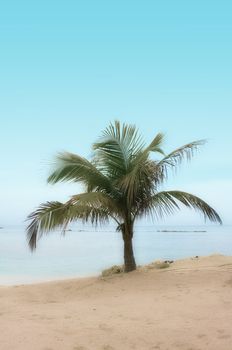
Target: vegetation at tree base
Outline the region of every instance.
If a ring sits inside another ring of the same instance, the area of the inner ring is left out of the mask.
[[[99,140],[93,144],[93,155],[90,161],[78,155],[66,152],[58,154],[54,170],[47,180],[51,184],[65,181],[82,183],[86,190],[82,193],[73,195],[67,202],[50,201],[40,205],[37,209],[28,216],[29,224],[27,230],[28,243],[31,249],[35,249],[39,238],[52,230],[59,228],[64,232],[69,224],[75,221],[80,220],[94,224],[105,223],[111,220],[115,221],[117,225],[117,231],[121,232],[124,243],[124,261],[125,271],[128,272],[137,269],[133,251],[133,237],[135,221],[145,216],[151,216],[155,219],[171,214],[182,208],[180,204],[199,211],[211,221],[221,223],[221,219],[215,210],[204,201],[198,197],[182,191],[159,191],[161,186],[167,178],[169,170],[174,170],[185,159],[190,159],[198,147],[204,144],[204,140],[192,142],[177,149],[166,155],[162,148],[164,137],[161,133],[157,134],[150,144],[146,145],[135,126],[125,124],[121,125],[119,121],[115,121],[104,130]]]

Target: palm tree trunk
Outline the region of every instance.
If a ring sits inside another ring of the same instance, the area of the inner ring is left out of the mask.
[[[133,241],[132,243],[133,232],[132,228],[129,229],[125,227],[123,231],[124,249],[124,266],[125,272],[130,272],[134,270],[136,270],[136,264],[133,251]]]

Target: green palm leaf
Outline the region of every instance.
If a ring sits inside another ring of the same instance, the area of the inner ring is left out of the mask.
[[[163,191],[155,194],[147,204],[147,208],[141,208],[141,213],[145,212],[146,213],[152,213],[154,210],[155,217],[163,217],[164,215],[168,215],[173,214],[175,210],[180,210],[179,203],[189,208],[194,209],[198,211],[204,215],[205,219],[222,224],[222,220],[216,211],[204,201],[198,197],[192,194],[186,192],[180,191]]]
[[[143,150],[143,156],[142,154],[143,158],[147,153],[148,156],[150,152],[161,153],[159,154],[165,155],[164,151],[161,148],[161,147],[163,144],[164,138],[164,134],[162,133],[158,133],[154,138],[150,144]]]
[[[49,176],[48,181],[49,183],[54,184],[58,182],[67,182],[65,181],[79,182],[83,183],[89,191],[98,190],[102,190],[107,192],[111,192],[112,186],[110,180],[99,171],[96,166],[86,159],[75,154],[66,152],[58,154],[56,158],[55,169],[53,173]]]
[[[161,132],[154,137],[154,138],[150,144],[144,149],[140,149],[134,157],[131,162],[131,166],[129,172],[122,177],[120,181],[120,187],[127,195],[127,202],[131,208],[136,200],[140,200],[144,192],[151,192],[155,190],[157,181],[159,177],[160,168],[155,164],[157,163],[149,159],[150,152],[159,153],[165,155],[161,147],[163,143],[164,136]]]
[[[95,152],[95,159],[96,161],[107,175],[114,179],[120,176],[124,175],[128,172],[132,160],[138,152],[142,149],[143,145],[142,139],[138,134],[137,129],[133,126],[123,124],[122,128],[119,122],[115,120],[115,125],[111,124],[103,133],[99,141],[93,144],[93,149]]]
[[[186,193],[188,192],[178,191],[168,191],[169,195],[173,198],[177,200],[187,207],[192,208],[204,214],[205,219],[209,219],[210,221],[217,222],[221,224],[222,224],[222,221],[220,217],[216,211],[204,201],[200,198],[192,194]]]
[[[180,147],[167,155],[161,160],[157,162],[157,169],[159,169],[159,182],[161,183],[167,176],[169,168],[170,169],[175,170],[177,166],[181,164],[183,160],[185,160],[190,161],[196,151],[198,150],[199,146],[200,146],[204,145],[206,141],[204,140],[198,140],[200,141],[196,141],[192,142]]]
[[[39,208],[28,216],[30,223],[27,228],[27,237],[30,248],[33,250],[36,248],[37,240],[44,234],[57,229],[61,229],[64,233],[68,224],[79,219],[85,222],[89,221],[93,224],[104,223],[108,221],[111,213],[107,209],[100,207],[96,207],[88,205],[73,203],[71,200],[63,204],[59,202],[48,202],[41,204]]]
[[[92,208],[97,209],[102,209],[108,212],[110,217],[114,219],[117,223],[123,215],[123,209],[120,202],[119,202],[107,194],[99,192],[90,192],[86,193],[82,193],[77,195],[72,196],[69,202],[73,204],[74,205],[80,205],[84,207]]]
[[[27,237],[29,245],[32,250],[36,248],[36,244],[37,240],[44,232],[48,232],[62,226],[66,225],[68,217],[67,212],[68,214],[68,208],[63,203],[56,201],[52,201],[41,204],[38,209],[30,214],[27,219],[31,222],[30,223],[27,228]]]

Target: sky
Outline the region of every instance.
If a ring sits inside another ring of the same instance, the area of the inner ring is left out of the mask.
[[[220,214],[225,224],[232,224],[231,206],[232,188],[231,134],[232,128],[232,2],[224,0],[216,1],[211,0],[121,1],[85,0],[16,1],[8,0],[0,3],[0,119],[1,123],[0,150],[1,163],[0,172],[0,226],[22,224],[29,213],[45,200],[65,200],[80,189],[77,184],[47,185],[46,180],[56,153],[65,150],[90,157],[92,144],[108,124],[116,119],[137,125],[148,143],[158,131],[164,132],[166,137],[164,150],[168,152],[186,143],[203,138],[208,140],[191,162],[183,164],[175,176],[171,175],[165,188],[182,189],[197,194],[210,203]],[[203,224],[204,220],[193,212],[186,210],[166,220],[164,224]]]

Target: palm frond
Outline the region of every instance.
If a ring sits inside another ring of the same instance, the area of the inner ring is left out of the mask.
[[[137,129],[132,125],[128,125],[124,124],[121,126],[119,121],[115,121],[115,125],[111,124],[103,133],[99,141],[93,144],[93,148],[95,152],[95,159],[97,163],[105,170],[106,174],[112,178],[117,178],[117,177],[125,175],[128,171],[130,167],[130,163],[137,153],[141,151],[143,144],[142,140],[138,133]]]
[[[139,151],[131,162],[130,171],[126,174],[120,179],[120,187],[127,195],[128,203],[132,203],[140,195],[141,198],[142,192],[149,190],[151,194],[156,187],[157,180],[160,178],[160,168],[158,168],[155,161],[149,160],[149,156],[151,152],[160,153],[163,155],[165,154],[161,148],[165,136],[161,133],[158,133],[147,147]]]
[[[132,208],[134,203],[135,203],[139,200],[140,202],[145,196],[150,195],[154,192],[156,188],[155,181],[155,174],[156,176],[155,167],[155,162],[148,160],[146,160],[135,165],[131,172],[127,174],[121,178],[119,184],[118,184],[120,189],[124,194],[127,199],[127,203],[130,208]]]
[[[164,151],[161,148],[163,144],[164,138],[164,134],[162,133],[158,133],[154,138],[150,144],[145,149],[143,152],[146,153],[154,152],[159,153],[163,155],[165,155]]]
[[[137,206],[137,210],[135,211],[134,218],[135,219],[138,217],[149,216],[153,217],[154,216],[157,220],[166,216],[173,214],[175,211],[180,209],[180,208],[177,203],[168,192],[164,191],[155,194],[151,196],[147,196],[144,201],[138,201]]]
[[[44,232],[48,232],[55,229],[60,227],[66,224],[67,220],[67,214],[68,208],[63,203],[56,201],[52,201],[41,204],[39,208],[30,214],[27,219],[30,223],[27,228],[27,237],[29,246],[33,250],[36,248],[37,240]]]
[[[53,173],[49,176],[48,181],[49,183],[54,184],[58,182],[63,182],[67,181],[80,182],[86,185],[86,186],[89,191],[98,190],[102,190],[107,192],[111,191],[112,187],[111,183],[108,178],[97,169],[96,166],[86,159],[75,154],[66,152],[58,154],[56,158],[55,169]]]
[[[108,222],[110,215],[109,211],[107,209],[99,207],[95,207],[78,203],[79,204],[71,202],[73,201],[69,201],[65,203],[55,202],[48,202],[41,204],[39,208],[30,214],[27,219],[31,222],[30,223],[27,228],[27,235],[28,243],[32,251],[36,248],[37,241],[43,234],[48,233],[56,229],[61,229],[63,233],[68,224],[79,219],[84,223],[89,221],[93,224]]]
[[[213,222],[217,222],[222,224],[222,220],[216,211],[204,201],[200,198],[192,194],[186,192],[180,191],[163,191],[159,192],[149,199],[147,203],[144,207],[139,208],[138,215],[140,216],[144,214],[150,213],[151,214],[153,210],[156,217],[162,217],[165,215],[173,214],[175,210],[180,210],[178,202],[189,208],[196,210],[204,215],[204,218],[209,220]]]
[[[71,197],[70,202],[74,205],[78,205],[85,206],[97,209],[102,209],[108,212],[111,217],[117,221],[122,217],[123,208],[122,207],[122,203],[119,202],[107,194],[106,193],[98,192],[90,192],[86,193],[82,193]]]
[[[210,221],[215,222],[222,224],[222,221],[220,217],[216,211],[204,201],[200,198],[192,194],[186,192],[180,191],[168,191],[169,195],[174,199],[176,199],[180,202],[185,206],[191,208],[192,208],[202,213],[207,220],[207,217]]]
[[[179,165],[180,165],[183,160],[185,160],[190,161],[194,154],[198,149],[198,148],[206,143],[206,140],[198,140],[200,141],[195,141],[187,144],[176,149],[167,155],[157,163],[157,171],[159,172],[160,182],[162,182],[167,176],[168,170],[170,169],[174,170]]]

